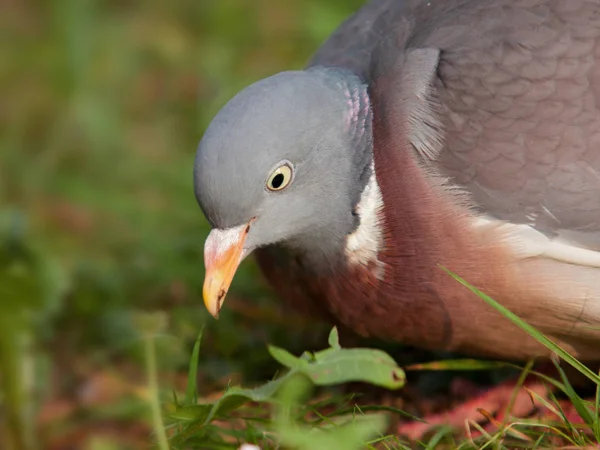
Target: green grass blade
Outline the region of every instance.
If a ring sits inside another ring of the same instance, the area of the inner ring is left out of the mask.
[[[507,425],[507,420],[508,422],[509,415],[513,408],[519,391],[524,384],[527,376],[530,372],[533,366],[534,360],[529,360],[525,368],[521,373],[517,382],[515,388],[511,394],[511,396],[505,410],[503,426]]]
[[[414,364],[402,367],[406,371],[448,371],[455,370],[459,371],[484,370],[488,370],[507,367],[515,367],[514,364],[498,361],[489,361],[470,359],[455,359],[451,360],[445,360]]]
[[[425,450],[435,450],[438,446],[442,444],[444,440],[452,437],[454,431],[452,427],[448,426],[443,426],[438,429],[429,440],[425,446]]]
[[[189,367],[185,399],[185,406],[195,405],[198,401],[197,382],[197,378],[199,359],[199,355],[200,347],[204,329],[204,327],[202,327],[197,337],[194,345]]]
[[[144,341],[144,345],[146,368],[148,380],[149,402],[152,415],[153,426],[157,441],[158,448],[161,450],[169,450],[168,439],[165,430],[165,425],[162,418],[160,400],[157,372],[156,350],[153,336],[145,336]]]
[[[553,361],[554,364],[559,373],[564,386],[566,394],[574,406],[577,412],[584,421],[587,424],[591,427],[593,427],[594,419],[591,413],[584,403],[582,399],[577,394],[573,388],[566,375],[563,369],[562,369],[557,361]]]

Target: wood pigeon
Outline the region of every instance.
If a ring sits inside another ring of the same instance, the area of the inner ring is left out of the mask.
[[[211,122],[198,147],[194,169],[195,196],[212,229],[205,243],[204,301],[210,313],[217,316],[239,263],[252,252],[277,294],[305,313],[315,314],[364,335],[430,349],[451,350],[478,356],[514,359],[548,355],[548,350],[443,271],[442,266],[462,277],[583,360],[600,360],[600,0],[372,0],[344,22],[315,54],[305,69],[281,72],[248,86],[228,102]]]

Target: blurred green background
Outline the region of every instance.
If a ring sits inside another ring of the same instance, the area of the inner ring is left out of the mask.
[[[253,81],[285,69],[300,68],[340,22],[363,2],[356,0],[248,0],[117,1],[113,0],[2,0],[0,20],[0,360],[4,412],[1,439],[20,418],[5,412],[19,405],[21,418],[41,448],[143,448],[149,437],[142,338],[146,332],[157,335],[160,382],[173,387],[183,386],[192,343],[205,324],[199,389],[205,396],[232,382],[253,382],[272,376],[276,367],[267,353],[266,342],[294,351],[324,346],[328,329],[287,314],[263,283],[251,261],[245,262],[237,275],[218,323],[206,313],[201,297],[203,277],[202,247],[208,229],[192,191],[192,165],[196,146],[212,116],[234,94]]]

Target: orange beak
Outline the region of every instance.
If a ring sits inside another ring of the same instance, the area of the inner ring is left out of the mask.
[[[207,238],[205,243],[204,256],[206,272],[203,288],[203,297],[205,305],[212,316],[217,318],[232,280],[240,263],[248,253],[243,249],[250,226],[250,222],[241,226],[224,230],[213,229]]]

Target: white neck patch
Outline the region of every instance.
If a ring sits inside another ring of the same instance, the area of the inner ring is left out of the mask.
[[[383,207],[383,201],[379,185],[378,185],[375,173],[374,163],[372,161],[371,166],[371,175],[363,191],[359,202],[356,208],[360,221],[358,228],[347,237],[345,251],[348,260],[351,265],[358,265],[367,266],[374,261],[376,265],[374,273],[378,279],[382,279],[384,272],[384,265],[378,259],[378,254],[383,247],[383,232],[380,217]]]

